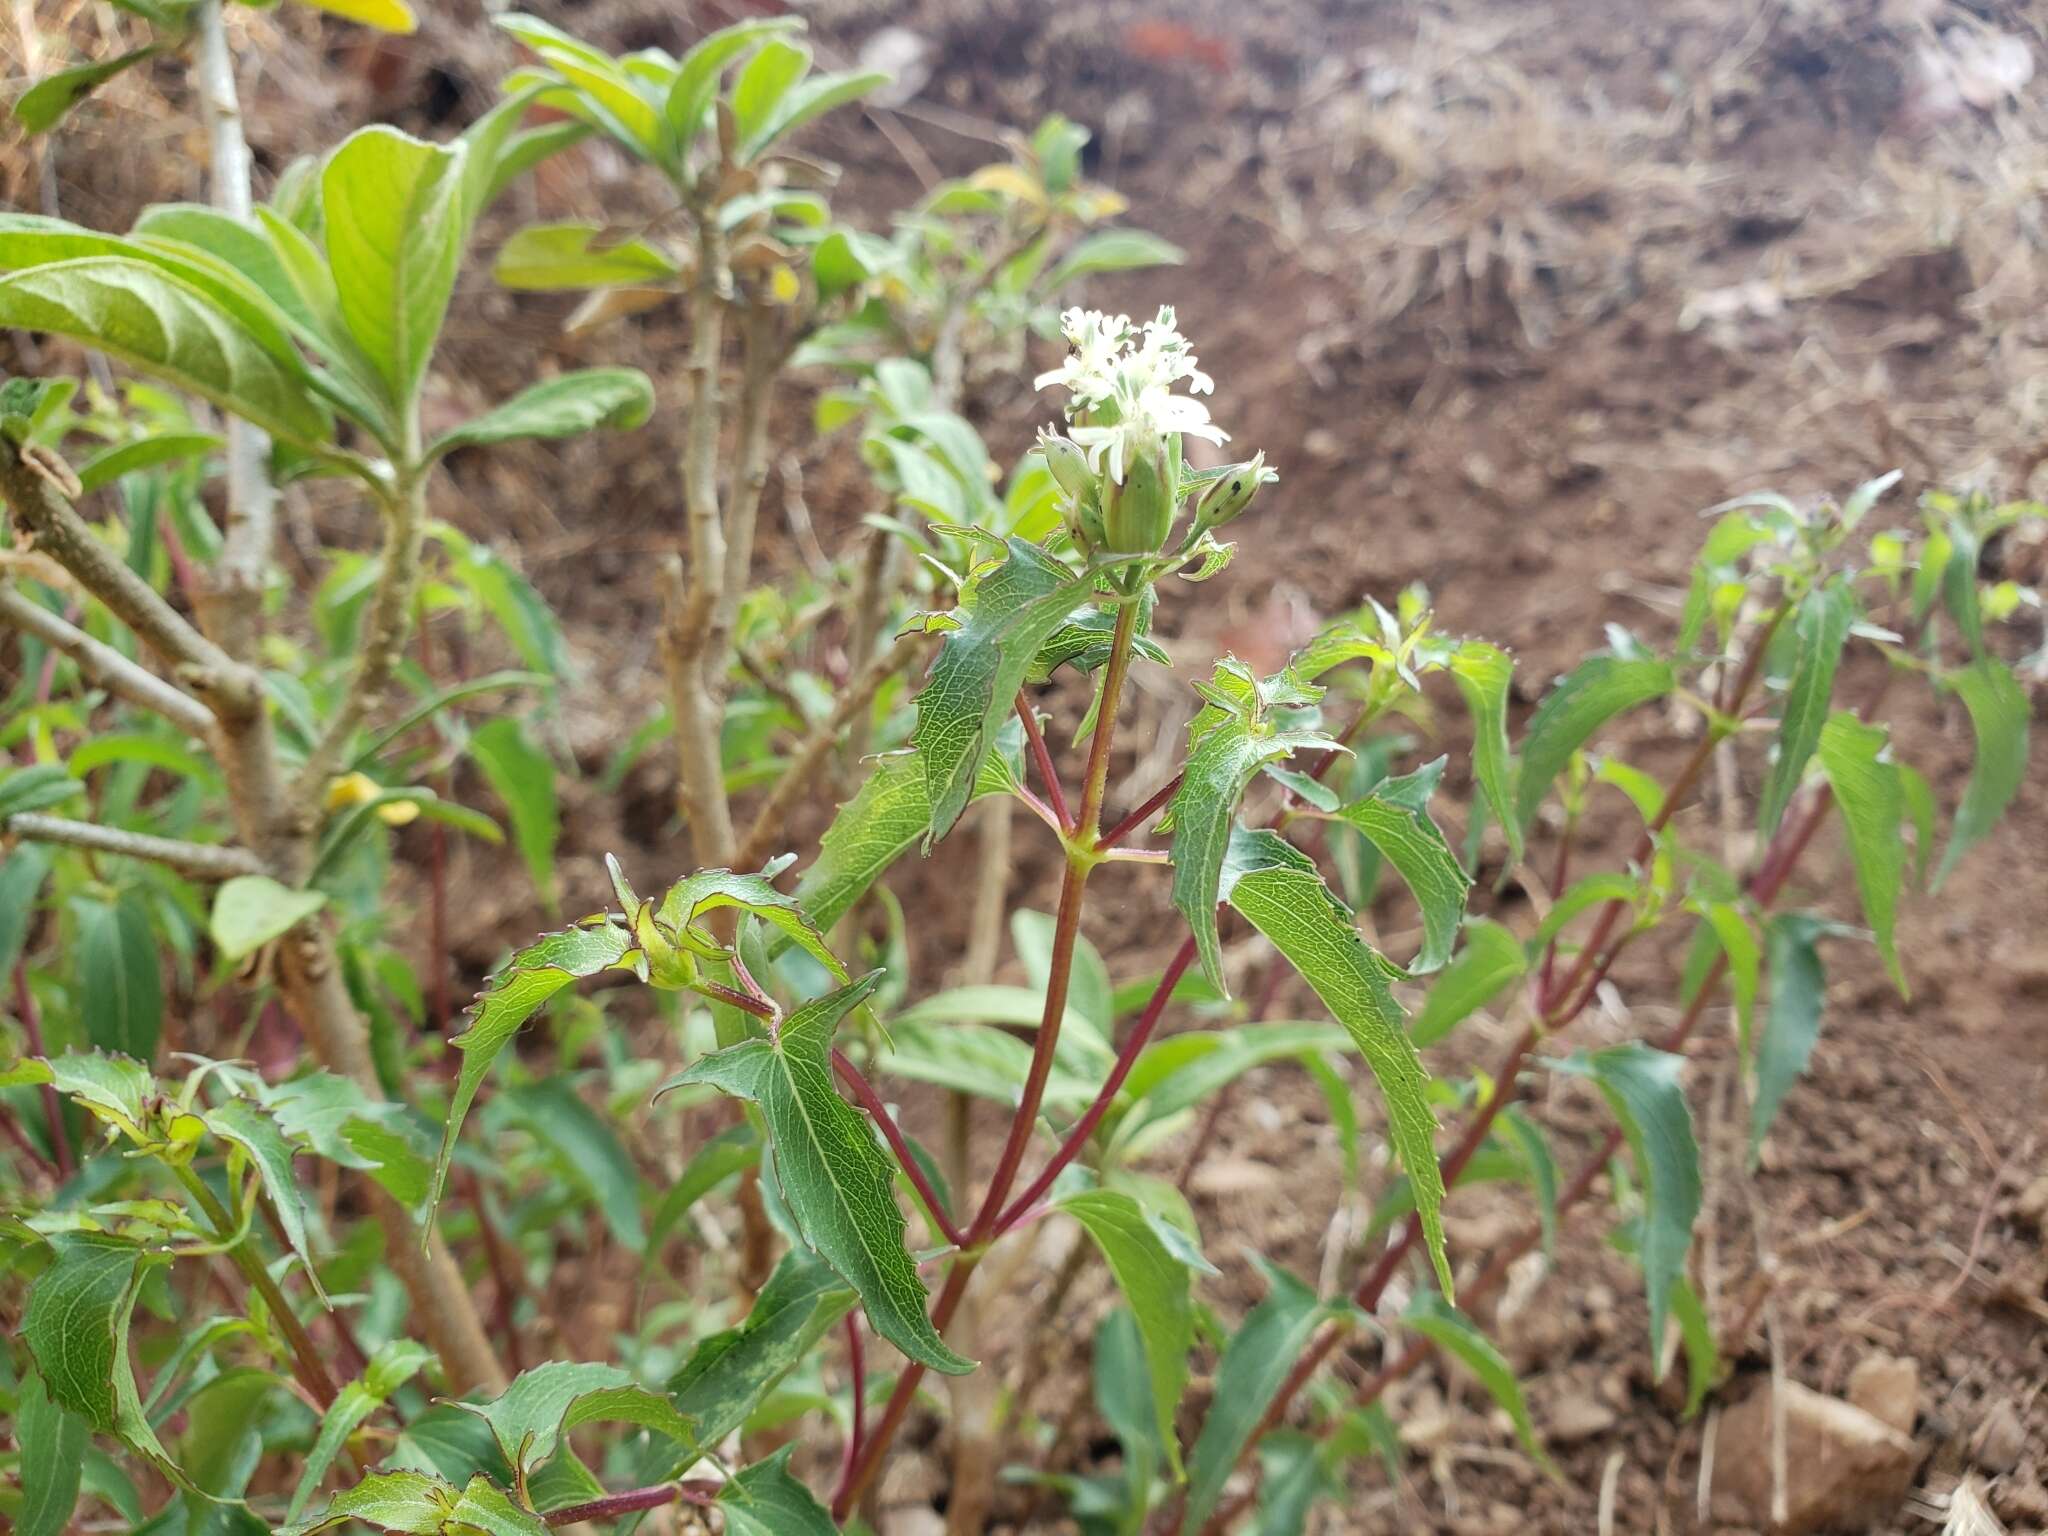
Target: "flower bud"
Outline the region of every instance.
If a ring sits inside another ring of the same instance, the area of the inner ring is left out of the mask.
[[[1240,516],[1247,508],[1261,485],[1274,475],[1266,469],[1262,452],[1252,460],[1231,466],[1205,488],[1195,507],[1196,528],[1204,530],[1220,527]]]
[[[1103,485],[1105,546],[1113,554],[1150,554],[1164,546],[1174,519],[1176,500],[1173,484],[1166,471],[1164,441],[1156,440],[1136,453],[1128,465],[1122,486],[1110,483]]]
[[[1085,454],[1071,440],[1041,429],[1037,444],[1055,481],[1066,494],[1077,502],[1092,498],[1095,488],[1095,477],[1088,467]]]

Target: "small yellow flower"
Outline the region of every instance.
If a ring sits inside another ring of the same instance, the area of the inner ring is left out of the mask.
[[[770,296],[774,303],[785,306],[795,303],[801,294],[801,284],[794,270],[787,263],[777,263],[771,270],[769,282]]]
[[[330,812],[361,804],[375,797],[381,788],[367,775],[358,770],[331,780],[326,796],[325,805]]]
[[[417,801],[410,800],[399,800],[386,803],[378,807],[376,814],[383,823],[394,828],[408,825],[418,818],[421,809]]]

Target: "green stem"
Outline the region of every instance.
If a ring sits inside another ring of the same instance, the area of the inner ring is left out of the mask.
[[[297,1378],[323,1410],[331,1405],[338,1393],[310,1336],[246,1235],[227,1249],[227,1254],[268,1308],[292,1350]],[[226,1241],[234,1236],[238,1225],[207,1186],[188,1166],[176,1165],[173,1170],[220,1240]]]

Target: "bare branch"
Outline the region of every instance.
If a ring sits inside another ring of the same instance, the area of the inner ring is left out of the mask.
[[[784,825],[789,811],[809,789],[817,772],[851,721],[867,709],[886,680],[928,653],[928,637],[906,636],[877,658],[844,689],[827,719],[819,723],[796,753],[760,807],[730,867],[742,869],[758,868],[784,838]]]
[[[20,812],[7,817],[0,824],[10,836],[158,862],[195,878],[222,880],[238,876],[265,874],[266,866],[253,852],[239,847],[193,843],[32,812]]]
[[[40,640],[71,659],[87,679],[126,701],[162,716],[191,736],[206,737],[214,724],[214,715],[198,700],[142,668],[113,647],[95,639],[9,585],[0,585],[0,620]]]
[[[92,532],[51,473],[25,456],[12,442],[0,437],[0,489],[20,522],[31,532],[37,551],[55,560],[186,681],[221,719],[243,718],[259,710],[262,695],[259,678],[252,668],[241,666],[189,622]]]

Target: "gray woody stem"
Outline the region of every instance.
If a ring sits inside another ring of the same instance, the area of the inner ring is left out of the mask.
[[[32,812],[20,812],[0,820],[0,828],[10,836],[153,861],[198,878],[216,880],[265,873],[264,863],[248,850],[236,847],[193,843]]]
[[[99,641],[10,586],[0,584],[0,621],[36,638],[70,658],[89,682],[102,686],[121,699],[159,715],[191,736],[208,737],[215,717],[202,703],[141,667],[114,648]]]
[[[689,560],[688,578],[673,562],[664,573],[666,618],[662,649],[672,696],[679,765],[679,809],[690,826],[694,862],[701,867],[730,866],[736,838],[723,778],[720,711],[704,664],[724,586],[728,549],[718,493],[717,461],[721,422],[720,376],[725,305],[730,286],[723,241],[714,216],[698,220],[698,267],[690,304],[693,339],[689,370],[692,391],[683,466]]]

